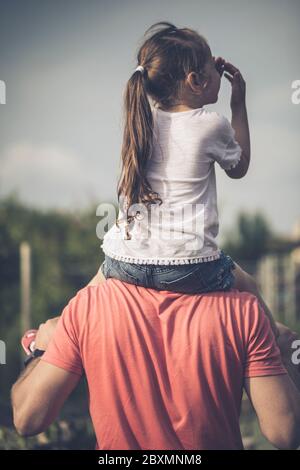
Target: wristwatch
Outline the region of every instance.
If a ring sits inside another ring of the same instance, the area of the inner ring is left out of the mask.
[[[44,354],[45,350],[35,349],[34,349],[32,353],[25,359],[24,364],[25,368],[33,359],[40,357]]]

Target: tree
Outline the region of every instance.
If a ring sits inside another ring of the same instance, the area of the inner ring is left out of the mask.
[[[269,223],[264,215],[259,211],[252,215],[245,212],[240,212],[237,219],[236,227],[227,233],[225,241],[222,248],[235,260],[242,260],[249,263],[256,263],[262,256],[268,252],[273,235]]]

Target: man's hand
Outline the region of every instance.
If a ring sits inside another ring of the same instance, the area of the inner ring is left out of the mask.
[[[29,436],[37,434],[45,430],[56,418],[63,404],[69,395],[79,382],[81,375],[74,373],[53,365],[38,358],[32,361],[24,370],[22,374],[12,388],[11,395],[13,410],[13,418],[15,427],[21,436]],[[55,317],[40,325],[35,340],[35,346],[37,349],[46,350],[55,332],[58,321],[60,317]]]
[[[228,80],[231,84],[232,88],[232,91],[230,105],[232,110],[240,107],[245,105],[246,93],[246,84],[239,70],[232,64],[228,62],[225,62],[224,67],[224,75]]]
[[[42,350],[46,350],[49,343],[52,338],[53,335],[58,321],[60,317],[59,316],[48,320],[44,323],[43,323],[39,326],[35,341],[35,348],[38,349]]]

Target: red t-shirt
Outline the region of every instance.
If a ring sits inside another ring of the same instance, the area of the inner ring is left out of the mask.
[[[86,373],[90,398],[90,413],[97,439],[97,449],[163,449],[243,449],[239,420],[244,377],[286,374],[269,322],[255,296],[251,294],[235,290],[194,295],[181,294],[136,286],[113,279],[109,279],[98,286],[90,286],[80,290],[64,309],[53,338],[42,360],[76,374]]]

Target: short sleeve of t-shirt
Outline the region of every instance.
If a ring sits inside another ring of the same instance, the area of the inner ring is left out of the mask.
[[[76,316],[80,309],[80,305],[78,305],[78,299],[81,297],[79,292],[74,298],[73,297],[64,309],[61,316],[58,321],[53,337],[41,359],[42,360],[58,367],[82,376],[83,369],[76,330]]]
[[[216,121],[215,131],[210,142],[209,148],[209,152],[210,156],[213,160],[218,162],[222,169],[227,170],[234,168],[238,163],[240,159],[242,154],[242,150],[235,138],[235,132],[229,121],[225,116],[215,113],[217,118]]]
[[[244,377],[250,377],[274,375],[287,374],[286,370],[282,363],[280,351],[277,345],[275,337],[271,328],[270,323],[262,308],[257,300],[254,300],[249,315],[249,332],[247,346],[247,352],[246,361],[244,367]]]

